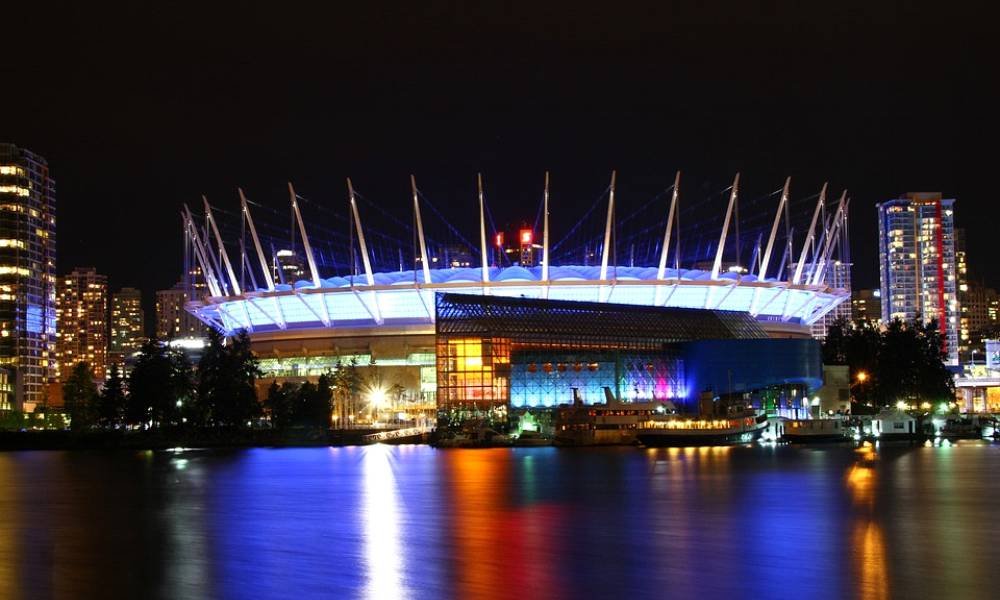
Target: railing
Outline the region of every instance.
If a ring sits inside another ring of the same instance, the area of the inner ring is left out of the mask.
[[[414,436],[430,433],[434,431],[435,427],[431,426],[425,426],[423,427],[417,427],[383,431],[363,436],[363,441],[367,443],[376,443],[389,441]]]

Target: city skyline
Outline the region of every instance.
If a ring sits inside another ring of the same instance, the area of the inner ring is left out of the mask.
[[[94,3],[13,2],[0,15],[0,455],[0,598],[149,598],[828,598],[995,597],[994,565],[1000,562],[993,508],[1000,493],[1000,383],[1000,262],[994,260],[995,27],[984,6],[913,2],[551,2],[265,3],[141,3],[110,0]]]
[[[54,60],[44,47],[3,72],[16,79],[44,63],[54,70],[31,99],[13,94],[0,99],[4,113],[27,117],[6,123],[3,138],[47,157],[61,186],[60,248],[60,274],[77,265],[93,265],[114,283],[140,288],[149,307],[154,290],[170,288],[180,271],[182,247],[175,238],[181,202],[196,204],[203,193],[220,206],[233,202],[239,185],[257,201],[279,207],[285,182],[292,179],[303,194],[344,210],[343,177],[351,175],[362,191],[399,214],[406,208],[406,175],[415,172],[442,206],[474,198],[474,173],[484,172],[508,222],[532,218],[542,172],[553,171],[553,200],[565,207],[588,203],[611,169],[619,169],[622,200],[639,202],[667,186],[675,169],[685,171],[689,196],[710,196],[740,170],[749,197],[771,192],[771,184],[791,174],[797,194],[806,195],[830,178],[832,188],[852,191],[855,287],[877,286],[877,257],[864,252],[875,244],[875,204],[911,191],[938,191],[959,201],[958,225],[969,229],[969,254],[989,286],[998,287],[1000,268],[988,261],[987,213],[991,187],[975,119],[988,106],[979,73],[986,72],[984,37],[964,35],[940,14],[876,7],[826,14],[758,13],[741,8],[642,13],[623,11],[604,20],[589,19],[587,11],[494,15],[433,5],[423,14],[406,11],[375,21],[354,7],[322,15],[313,23],[273,11],[206,9],[193,24],[179,16],[126,11],[136,22],[108,37],[79,44],[79,54]],[[121,11],[99,7],[53,15],[52,34],[74,39],[100,22],[125,23]],[[94,82],[86,96],[72,100],[54,88],[68,82]],[[934,49],[905,43],[916,35],[935,39]],[[114,252],[104,240],[154,252]]]

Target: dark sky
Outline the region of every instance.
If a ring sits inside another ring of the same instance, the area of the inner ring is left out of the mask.
[[[286,210],[285,182],[291,178],[302,195],[342,208],[345,176],[389,210],[406,215],[409,173],[416,173],[425,192],[462,227],[473,227],[474,176],[481,169],[488,179],[494,211],[507,220],[533,219],[544,169],[553,171],[554,220],[561,210],[576,219],[607,184],[609,170],[618,168],[622,195],[643,196],[670,184],[675,169],[685,170],[685,194],[721,190],[739,169],[749,190],[759,194],[775,190],[792,174],[794,195],[805,197],[829,179],[833,193],[851,190],[856,287],[877,285],[874,203],[908,191],[939,191],[958,199],[957,220],[969,230],[970,262],[977,275],[1000,285],[1000,266],[987,260],[993,246],[996,158],[995,27],[984,11],[875,2],[852,8],[843,3],[736,3],[697,2],[684,9],[663,1],[632,9],[619,2],[547,4],[412,2],[401,6],[330,2],[324,10],[298,9],[285,2],[244,2],[233,8],[134,2],[116,6],[79,3],[61,7],[22,2],[0,16],[0,137],[45,155],[58,182],[59,270],[90,264],[111,276],[112,288],[135,285],[149,292],[176,282],[182,260],[178,208],[205,193],[215,205],[235,207],[238,184],[255,200]]]

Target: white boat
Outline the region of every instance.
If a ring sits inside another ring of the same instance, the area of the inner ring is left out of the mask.
[[[829,418],[821,418],[817,419],[789,419],[783,423],[783,432],[781,439],[795,443],[826,442],[837,442],[850,440],[850,430],[845,419]]]

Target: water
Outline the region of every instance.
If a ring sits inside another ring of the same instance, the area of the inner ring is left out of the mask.
[[[994,506],[1000,495],[1000,446],[972,441],[948,447],[894,446],[867,452],[848,447],[753,447],[643,450],[630,448],[563,450],[556,449],[436,450],[423,446],[156,452],[25,452],[0,454],[0,597],[5,598],[477,598],[905,598],[996,598],[1000,547]]]

